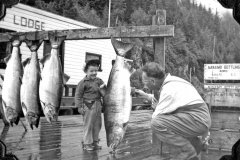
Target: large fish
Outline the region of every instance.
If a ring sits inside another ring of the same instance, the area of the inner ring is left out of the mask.
[[[24,68],[24,73],[22,81],[21,92],[21,99],[22,109],[27,122],[31,128],[32,130],[34,125],[38,128],[40,117],[41,106],[39,96],[39,85],[41,76],[39,63],[37,51],[43,41],[30,41],[26,40],[25,42],[31,51],[31,58],[28,58],[22,63]]]
[[[111,41],[117,55],[116,60],[110,74],[107,86],[106,92],[103,99],[104,113],[104,118],[107,140],[107,146],[112,148],[114,151],[118,147],[122,140],[124,136],[130,116],[132,106],[132,102],[130,82],[130,77],[134,70],[129,64],[124,57],[127,52],[133,47],[133,43],[125,43],[116,40],[112,38]]]
[[[23,68],[21,62],[20,55],[20,51],[19,47],[20,47],[22,41],[20,40],[14,40],[12,43],[13,48],[12,52],[13,53],[9,55],[4,59],[7,66],[5,72],[4,78],[2,78],[3,80],[2,93],[2,104],[6,119],[10,123],[12,127],[14,122],[17,125],[20,119],[20,115],[22,112],[20,99],[20,95],[21,79],[23,75]]]
[[[61,100],[63,93],[63,89],[64,85],[68,80],[70,77],[67,75],[63,73],[62,68],[61,62],[59,56],[59,47],[63,39],[60,39],[60,38],[56,41],[55,42],[54,37],[49,34],[49,36],[51,44],[52,49],[50,54],[48,54],[41,59],[40,62],[42,63],[43,67],[41,75],[42,79],[40,81],[40,89],[39,87],[40,93],[39,91],[40,96],[40,100],[43,111],[46,118],[49,123],[52,123],[52,121],[57,121],[58,113],[60,108]]]

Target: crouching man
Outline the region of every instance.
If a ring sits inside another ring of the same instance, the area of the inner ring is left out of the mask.
[[[156,63],[152,62],[144,66],[142,70],[142,80],[145,86],[152,90],[159,91],[159,99],[158,101],[154,98],[152,94],[148,94],[140,90],[135,91],[140,97],[145,98],[152,102],[152,106],[154,110],[152,117],[151,123],[151,127],[153,132],[161,141],[174,146],[180,147],[182,151],[178,156],[173,158],[175,160],[188,160],[195,157],[201,151],[202,141],[197,137],[207,133],[211,125],[211,119],[209,111],[207,106],[204,101],[199,94],[192,84],[180,78],[166,74],[160,65]],[[191,140],[197,142],[195,147],[191,144]]]

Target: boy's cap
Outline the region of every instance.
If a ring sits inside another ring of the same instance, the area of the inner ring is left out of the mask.
[[[90,60],[86,62],[86,66],[95,65],[100,65],[100,60],[93,59],[91,60]]]

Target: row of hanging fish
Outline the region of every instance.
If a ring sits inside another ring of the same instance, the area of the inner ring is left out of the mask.
[[[31,58],[26,59],[21,65],[21,62],[19,52],[19,46],[21,45],[21,41],[16,41],[12,42],[13,48],[12,54],[5,59],[7,66],[5,73],[5,76],[2,89],[2,100],[3,108],[7,121],[12,125],[13,123],[18,124],[19,120],[19,116],[22,109],[27,122],[32,129],[34,124],[37,128],[39,124],[40,114],[41,107],[48,122],[56,121],[58,116],[64,85],[70,77],[62,72],[62,66],[59,57],[59,52],[58,48],[63,40],[64,39],[59,38],[56,40],[49,35],[52,49],[50,54],[43,57],[39,62],[44,66],[41,72],[38,60],[37,50],[43,41],[25,41],[32,53]],[[123,43],[112,38],[111,41],[117,55],[115,64],[112,68],[109,78],[107,86],[105,89],[101,90],[104,96],[103,100],[105,129],[106,129],[107,145],[114,150],[119,146],[124,137],[129,121],[132,104],[130,81],[130,75],[134,72],[133,68],[125,58],[127,52],[132,49],[133,45],[132,43]]]
[[[27,59],[21,63],[20,52],[19,48],[21,44],[22,40],[14,40],[12,43],[13,48],[12,52],[9,56],[4,59],[6,63],[5,77],[1,76],[3,80],[2,93],[2,104],[5,117],[12,127],[14,122],[17,126],[20,119],[20,115],[23,110],[26,121],[33,130],[33,125],[38,128],[40,118],[41,108],[48,122],[57,121],[64,85],[70,77],[62,72],[62,67],[61,62],[59,56],[59,47],[63,39],[59,39],[55,40],[50,34],[49,36],[52,48],[51,53],[43,57],[40,61],[43,67],[41,72],[40,68],[37,51],[41,44],[43,40],[37,41],[32,41],[24,40],[31,52],[31,57]]]

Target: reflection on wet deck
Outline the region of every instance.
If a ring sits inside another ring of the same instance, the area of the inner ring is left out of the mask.
[[[32,130],[29,127],[26,133],[20,122],[16,127],[4,128],[4,125],[0,119],[1,136],[0,139],[6,144],[8,153],[12,153],[17,156],[19,160],[111,160],[120,159],[124,160],[155,159],[159,159],[161,160],[168,159],[169,155],[169,148],[163,147],[164,154],[160,156],[151,156],[152,150],[152,133],[149,125],[152,112],[144,110],[146,111],[132,111],[129,125],[124,139],[117,151],[119,153],[114,156],[109,153],[112,150],[107,147],[104,125],[103,126],[100,133],[100,145],[102,146],[102,150],[94,151],[83,151],[81,142],[83,135],[83,127],[82,116],[78,115],[70,116],[60,116],[58,121],[52,125],[48,123],[44,117],[41,117],[39,128]],[[214,156],[213,160],[219,155],[219,153]],[[170,153],[174,153],[173,148]],[[21,120],[26,124],[24,119]]]

